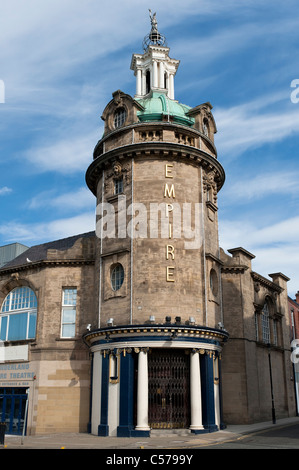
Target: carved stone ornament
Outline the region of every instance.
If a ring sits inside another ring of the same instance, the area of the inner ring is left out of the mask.
[[[212,189],[213,198],[213,202],[216,203],[217,201],[217,185],[215,181],[216,172],[213,170],[208,173],[205,173],[203,176],[203,188],[205,193]]]
[[[118,177],[117,178],[121,176],[122,172],[122,168],[121,164],[117,161],[114,161],[113,164],[113,171],[114,177]]]
[[[255,292],[259,292],[260,290],[260,283],[259,282],[255,282],[254,284],[254,288]]]
[[[121,106],[123,105],[123,101],[122,92],[119,90],[118,90],[114,93],[113,94],[113,98],[114,102],[116,105],[117,106]]]

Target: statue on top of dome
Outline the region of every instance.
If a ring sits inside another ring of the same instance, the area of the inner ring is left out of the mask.
[[[151,23],[152,29],[152,33],[158,33],[157,25],[156,12],[152,14],[151,8],[150,10],[149,8]]]

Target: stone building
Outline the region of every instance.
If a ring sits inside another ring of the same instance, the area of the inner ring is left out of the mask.
[[[290,297],[288,297],[289,316],[292,330],[291,333],[291,339],[298,339],[299,337],[299,291],[298,291],[295,296],[295,300]]]
[[[134,98],[117,89],[103,112],[104,134],[95,147],[93,159],[86,173],[86,181],[97,202],[96,231],[33,247],[0,269],[0,338],[3,342],[0,370],[0,410],[10,432],[22,432],[26,417],[27,433],[36,434],[54,432],[89,432],[102,436],[150,436],[151,429],[184,428],[194,433],[210,432],[223,428],[226,424],[258,421],[271,418],[271,389],[274,394],[276,416],[283,417],[294,414],[294,391],[292,386],[287,307],[287,277],[280,273],[271,275],[271,281],[252,271],[251,262],[254,256],[242,248],[229,250],[230,255],[219,248],[217,197],[225,179],[224,169],[218,159],[213,137],[217,130],[209,102],[192,108],[175,100],[174,78],[180,61],[170,58],[165,39],[159,32],[153,14],[151,33],[145,38],[143,54],[133,54],[131,67],[136,77],[136,93]],[[268,354],[273,362],[272,384],[269,378]]]
[[[253,271],[251,265],[254,255],[241,248],[228,250],[232,256],[227,255],[221,249],[222,270],[222,285],[225,327],[229,332],[229,340],[225,346],[223,356],[223,396],[228,398],[223,400],[223,409],[226,421],[230,423],[249,423],[270,420],[273,413],[276,418],[295,414],[295,406],[292,365],[290,358],[289,322],[287,299],[287,277],[281,273],[269,274],[270,280]]]
[[[297,415],[299,415],[299,290],[295,296],[295,300],[288,296],[288,304],[290,324],[291,328],[290,333],[290,338],[292,351],[291,358],[292,356],[293,367],[294,381],[296,400],[296,405]]]
[[[0,349],[0,420],[7,423],[7,433],[22,434],[25,420],[26,403],[28,399],[27,433],[34,434],[74,431],[86,431],[89,412],[90,380],[90,364],[89,355],[82,341],[82,335],[95,314],[94,299],[91,294],[94,284],[94,264],[95,236],[93,232],[32,247],[7,264],[0,270],[0,339],[2,343]]]

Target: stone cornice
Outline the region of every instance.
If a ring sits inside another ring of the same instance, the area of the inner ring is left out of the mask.
[[[125,340],[125,341],[140,337],[149,339],[155,337],[174,339],[179,338],[186,339],[188,338],[203,339],[211,341],[223,342],[227,340],[229,335],[227,331],[198,325],[170,324],[143,324],[137,325],[114,326],[96,329],[89,332],[82,336],[84,341],[89,347],[96,342],[102,340],[106,341],[108,346],[109,341],[113,341],[117,338]]]
[[[237,274],[241,274],[245,272],[245,271],[249,269],[248,266],[244,265],[225,265],[221,267],[221,272],[226,273],[231,272],[229,273]]]
[[[223,266],[224,264],[222,260],[221,260],[217,257],[210,253],[206,253],[205,256],[206,258],[210,258],[211,259],[217,263]]]
[[[178,159],[181,161],[190,162],[201,166],[208,171],[216,170],[218,176],[216,181],[218,192],[224,184],[225,174],[223,167],[217,159],[203,150],[191,146],[170,142],[158,141],[156,142],[143,142],[126,145],[115,148],[102,154],[93,161],[87,170],[86,175],[86,181],[89,188],[96,195],[97,182],[101,172],[106,166],[110,166],[114,160],[121,160],[127,158],[139,158],[143,156],[148,156],[151,152],[156,156]]]
[[[32,262],[28,262],[28,263],[16,266],[12,266],[5,268],[4,266],[0,271],[0,277],[8,274],[9,273],[21,271],[38,268],[43,267],[50,267],[64,265],[76,266],[85,265],[93,265],[95,262],[94,258],[89,260],[83,259],[57,259],[55,260],[43,260]]]
[[[275,291],[280,294],[284,289],[279,286],[273,282],[264,277],[259,274],[255,272],[251,272],[251,275],[254,281],[259,283],[264,286],[271,289],[271,290]]]

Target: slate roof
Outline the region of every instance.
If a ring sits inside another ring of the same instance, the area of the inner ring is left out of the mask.
[[[0,270],[1,271],[11,267],[15,267],[29,263],[27,262],[27,258],[32,262],[42,261],[47,259],[47,250],[52,249],[58,250],[62,251],[70,249],[75,243],[78,239],[83,238],[91,238],[95,236],[95,231],[85,233],[76,235],[66,238],[49,242],[42,244],[33,246],[3,266]]]

